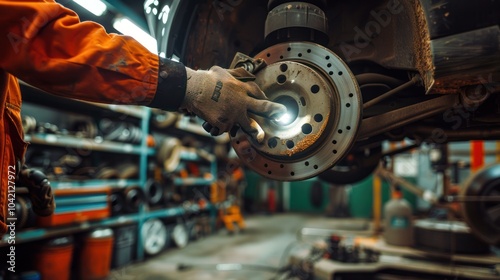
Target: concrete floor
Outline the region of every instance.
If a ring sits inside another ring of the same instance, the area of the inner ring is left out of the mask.
[[[247,228],[244,232],[232,235],[228,235],[224,229],[210,236],[194,241],[183,249],[171,248],[160,254],[145,261],[128,266],[112,271],[109,280],[153,280],[194,279],[198,280],[211,279],[243,279],[247,280],[256,279],[271,279],[275,274],[269,271],[255,270],[233,271],[216,271],[211,265],[222,263],[237,263],[278,267],[286,263],[287,257],[283,258],[284,251],[290,244],[295,243],[294,249],[302,247],[296,242],[296,233],[302,228],[308,226],[318,226],[322,224],[329,223],[332,219],[320,215],[314,216],[295,214],[280,214],[271,216],[252,216],[246,218]],[[178,264],[201,265],[192,269],[181,271],[177,270]]]
[[[155,257],[151,257],[142,262],[134,264],[112,271],[108,280],[162,280],[183,279],[203,280],[207,279],[240,280],[269,280],[275,277],[276,273],[260,269],[233,271],[217,271],[214,265],[235,263],[270,267],[275,268],[281,267],[287,263],[291,253],[295,253],[309,248],[312,242],[317,241],[321,234],[326,235],[322,231],[314,233],[319,235],[310,235],[298,243],[297,234],[302,228],[313,228],[331,230],[340,235],[371,236],[370,221],[362,220],[330,218],[322,215],[288,214],[278,214],[272,216],[260,215],[246,217],[247,229],[241,233],[230,235],[223,229],[212,235],[193,241],[184,249],[170,248]],[[193,268],[181,271],[177,269],[180,264],[195,266]]]

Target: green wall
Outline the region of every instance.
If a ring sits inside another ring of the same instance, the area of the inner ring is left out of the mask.
[[[256,186],[261,178],[258,174],[252,171],[246,170],[245,173],[246,178],[247,182],[247,186],[243,194],[243,197],[254,199],[256,199],[258,195]]]
[[[328,200],[328,194],[329,188],[328,184],[321,182],[322,188],[323,197],[321,205],[317,207],[312,204],[310,195],[311,191],[311,186],[313,182],[318,181],[317,179],[311,179],[307,180],[294,182],[290,182],[290,193],[289,210],[292,212],[315,213],[324,213],[329,201]]]
[[[310,195],[312,182],[319,180],[314,178],[309,180],[290,182],[289,211],[293,212],[310,213],[324,213],[328,204],[329,184],[322,182],[323,198],[320,208],[312,205]],[[373,218],[373,177],[370,176],[365,179],[351,186],[348,190],[349,211],[352,217],[363,218]],[[247,186],[243,195],[245,198],[249,198],[254,201],[259,201],[258,185],[263,177],[252,171],[246,171]],[[390,188],[388,182],[382,181],[382,206],[390,199]],[[416,209],[417,197],[403,189],[404,198],[407,199],[414,210]],[[277,196],[282,200],[283,194],[279,186]],[[417,182],[415,178],[404,178],[413,183]],[[281,184],[277,182],[278,186]]]
[[[373,218],[373,176],[369,176],[364,180],[353,185],[350,190],[349,195],[349,206],[350,212],[353,217],[362,218]],[[382,206],[391,198],[390,191],[390,186],[387,182],[383,180],[382,183]],[[404,198],[408,201],[415,211],[417,200],[416,196],[403,189],[403,194]],[[416,182],[416,178],[404,178],[408,181],[414,183]]]

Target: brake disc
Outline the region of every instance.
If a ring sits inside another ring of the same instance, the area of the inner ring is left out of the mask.
[[[489,200],[486,198],[491,197],[495,198],[500,196],[500,164],[493,164],[482,169],[471,175],[465,183],[462,190],[462,195],[466,198],[467,196],[481,198],[485,200],[471,201],[466,200],[462,202],[462,207],[464,218],[467,223],[476,235],[489,244],[496,245],[500,245],[500,202],[497,200]]]
[[[189,241],[189,234],[186,227],[183,223],[179,223],[174,226],[172,233],[172,238],[175,244],[178,248],[182,248],[186,247]]]
[[[382,147],[379,143],[377,146],[363,149],[354,149],[331,169],[324,172],[318,175],[320,179],[336,186],[343,186],[356,183],[368,177],[377,167],[382,156]]]
[[[167,234],[167,230],[164,224],[158,219],[154,218],[146,221],[143,225],[141,229],[143,240],[143,245],[145,253],[149,255],[155,255],[162,251],[166,247]]]
[[[289,112],[276,121],[256,116],[255,118],[266,134],[264,144],[258,144],[249,139],[241,130],[231,135],[231,143],[239,157],[245,161],[248,167],[265,177],[277,180],[295,181],[313,177],[329,169],[345,156],[354,143],[360,122],[362,104],[360,91],[354,76],[344,62],[334,53],[323,46],[307,42],[296,42],[275,45],[257,54],[255,58],[264,60],[268,66],[256,73],[256,82],[271,100],[285,105]]]

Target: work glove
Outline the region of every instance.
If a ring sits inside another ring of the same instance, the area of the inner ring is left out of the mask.
[[[205,120],[207,123],[202,126],[213,135],[216,136],[231,130],[234,127],[239,127],[256,141],[261,144],[264,139],[264,132],[260,126],[254,119],[249,116],[249,113],[268,118],[276,118],[280,115],[286,113],[286,108],[284,105],[268,101],[266,96],[254,82],[244,82],[254,79],[253,75],[243,69],[233,69],[229,71],[217,66],[213,66],[209,71],[200,70],[197,71],[187,68],[187,81],[186,96],[180,108],[193,113]],[[232,76],[234,75],[242,79],[241,81]]]

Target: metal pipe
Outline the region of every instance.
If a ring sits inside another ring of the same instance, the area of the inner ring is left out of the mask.
[[[447,196],[443,199],[447,202],[500,202],[500,196]]]
[[[392,183],[396,184],[404,188],[418,197],[435,204],[437,203],[437,199],[436,199],[435,195],[427,191],[425,191],[417,186],[397,176],[391,172],[382,167],[377,169],[376,174]]]
[[[420,147],[420,143],[416,144],[414,144],[404,147],[396,149],[392,149],[388,151],[383,154],[383,157],[390,156],[394,156],[394,155],[409,151],[410,151],[419,147]]]
[[[254,264],[232,263],[207,264],[184,264],[182,263],[177,265],[177,270],[182,271],[199,268],[204,269],[208,269],[218,271],[233,271],[254,270],[261,271],[276,272],[280,272],[281,268],[266,265]]]
[[[421,120],[459,104],[459,95],[443,95],[426,101],[420,102],[375,116],[366,118],[362,120],[361,126],[358,131],[358,139],[364,139],[390,131],[394,129],[416,121]]]
[[[365,73],[357,75],[355,77],[357,81],[360,86],[368,84],[382,84],[387,85],[391,87],[396,87],[404,83],[404,81],[402,80],[397,79],[390,76],[374,73]]]
[[[470,140],[496,140],[500,139],[500,128],[492,127],[486,128],[479,128],[464,130],[456,130],[448,129],[446,130],[439,128],[440,134],[446,136],[446,141],[460,141],[465,139]],[[411,132],[415,135],[420,137],[425,138],[432,135],[436,131],[436,127],[424,126],[415,126],[411,128]]]
[[[421,80],[419,75],[416,75],[409,81],[385,93],[374,98],[363,105],[363,109],[366,109],[374,105],[391,96],[412,86],[420,82]]]

